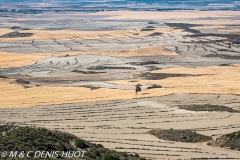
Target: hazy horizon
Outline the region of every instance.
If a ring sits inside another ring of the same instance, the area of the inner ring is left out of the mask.
[[[50,1],[44,0],[2,0],[0,3],[0,8],[3,9],[42,9],[51,7],[54,8],[59,8],[63,9],[67,8],[71,10],[76,9],[87,9],[91,8],[112,9],[139,10],[240,10],[240,2],[233,0],[194,0],[196,1],[190,0],[181,0],[177,1],[163,0],[110,0],[69,0],[65,1],[55,0],[48,0]]]

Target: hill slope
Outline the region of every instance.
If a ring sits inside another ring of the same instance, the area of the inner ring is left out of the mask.
[[[33,154],[39,151],[43,151],[54,152],[59,151],[59,153],[56,157],[54,156],[44,156],[48,159],[54,158],[63,159],[81,159],[82,155],[85,159],[90,160],[94,159],[101,160],[142,160],[145,158],[140,158],[138,154],[132,155],[111,150],[105,148],[100,144],[96,144],[90,143],[75,136],[66,132],[54,131],[45,128],[25,127],[18,126],[14,125],[0,125],[0,153],[7,151],[9,154],[11,150],[12,151],[20,153],[20,152],[24,151],[24,153],[28,153],[31,151],[33,152],[28,155],[34,157],[37,155]],[[75,158],[70,158],[61,153],[67,153],[67,151],[71,153],[79,151],[81,154],[81,156],[75,156]]]

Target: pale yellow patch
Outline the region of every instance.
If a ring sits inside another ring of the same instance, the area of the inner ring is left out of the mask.
[[[164,73],[187,74],[192,74],[196,75],[197,73],[202,76],[183,77],[175,77],[159,80],[136,80],[136,82],[132,81],[125,80],[117,81],[110,81],[109,83],[119,84],[124,85],[131,85],[142,84],[146,85],[151,84],[156,84],[165,87],[160,89],[155,89],[149,90],[151,93],[158,92],[161,94],[167,91],[173,93],[202,93],[209,94],[207,93],[224,94],[240,94],[240,74],[239,76],[240,69],[240,65],[231,66],[223,67],[217,66],[207,67],[189,68],[181,67],[164,69],[152,72],[155,73]],[[206,74],[202,75],[201,74]]]
[[[23,87],[11,84],[8,84],[4,81],[0,79],[0,88],[1,86],[0,95],[0,105],[2,108],[9,107],[22,107],[42,105],[59,104],[69,103],[84,102],[91,102],[107,100],[128,99],[143,97],[145,96],[141,94],[136,96],[134,91],[128,90],[113,89],[109,89],[103,88],[95,90],[90,90],[89,88],[73,87],[44,87],[44,86],[29,88],[26,89]]]
[[[121,50],[105,51],[97,51],[79,52],[66,52],[55,54],[63,56],[67,54],[70,55],[76,55],[91,54],[96,55],[113,56],[159,56],[178,55],[174,52],[171,52],[165,49],[164,47],[160,46],[153,46],[155,47],[141,48],[138,51],[138,48],[125,50]]]
[[[110,16],[104,19],[136,19],[134,20],[141,19],[149,19],[153,20],[162,19],[177,19],[194,18],[198,18],[217,17],[227,17],[236,16],[240,15],[240,13],[237,11],[193,11],[176,11],[166,12],[146,11],[115,11],[111,12],[103,12],[93,13],[90,15],[101,15]]]
[[[171,73],[194,74],[206,74],[206,75],[191,77],[181,77],[169,78],[161,80],[140,80],[132,81],[126,80],[110,81],[109,83],[129,85],[133,86],[137,84],[154,84],[161,85],[165,88],[160,88],[147,90],[143,90],[142,92],[137,95],[136,96],[134,90],[109,89],[103,88],[95,90],[91,90],[87,88],[75,87],[53,87],[49,86],[35,87],[26,89],[20,86],[16,85],[10,84],[3,80],[0,80],[0,85],[1,89],[0,94],[0,107],[21,107],[41,105],[60,104],[67,103],[86,102],[90,102],[108,100],[128,99],[148,97],[159,96],[167,95],[175,93],[191,93],[208,94],[212,93],[217,94],[240,94],[240,65],[236,65],[234,66],[220,67],[220,66],[189,68],[181,67],[165,69],[157,71],[154,71],[154,73]]]
[[[13,32],[13,30],[11,29],[0,29],[0,36],[4,35],[8,33]]]
[[[23,33],[32,33],[34,34],[30,37],[26,37],[8,38],[0,39],[0,42],[5,42],[26,41],[32,41],[32,39],[39,40],[54,40],[52,39],[60,40],[64,40],[85,39],[99,39],[104,37],[107,38],[130,38],[127,36],[133,36],[138,37],[146,36],[156,32],[167,33],[178,33],[182,31],[183,30],[170,28],[166,27],[168,28],[155,28],[155,30],[149,31],[143,31],[142,33],[141,29],[131,30],[123,30],[103,31],[91,31],[71,30],[55,30],[51,31],[45,30],[21,30],[18,32]],[[8,29],[6,30],[0,31],[1,34],[1,32],[4,34],[9,33],[14,31]]]
[[[0,52],[0,68],[18,67],[22,66],[29,65],[33,64],[38,61],[49,57],[52,55],[48,54],[38,54],[34,55],[24,54],[18,54],[14,53]]]

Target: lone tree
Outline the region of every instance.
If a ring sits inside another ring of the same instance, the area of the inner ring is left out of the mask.
[[[139,93],[141,91],[141,87],[140,86],[142,85],[138,84],[136,86],[135,92],[136,90],[136,96],[138,91]]]

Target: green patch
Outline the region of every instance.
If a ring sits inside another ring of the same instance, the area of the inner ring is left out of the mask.
[[[16,81],[17,83],[22,85],[26,85],[30,84],[30,82],[22,79],[17,79]]]
[[[204,104],[202,105],[198,104],[195,104],[191,105],[187,105],[179,106],[179,109],[183,109],[193,111],[208,111],[213,112],[211,111],[226,112],[235,113],[239,113],[239,111],[233,109],[225,106],[214,105],[208,104]]]
[[[154,32],[154,33],[147,35],[150,36],[160,36],[164,33],[158,32]]]
[[[133,155],[129,155],[129,154],[112,150],[105,148],[100,144],[94,144],[84,140],[71,134],[54,130],[51,130],[44,128],[31,127],[27,126],[23,127],[11,124],[5,125],[0,125],[0,154],[4,151],[16,151],[20,152],[22,151],[26,152],[33,151],[33,153],[37,151],[56,151],[60,152],[60,156],[63,151],[65,152],[69,151],[86,151],[84,155],[84,160],[91,160],[95,159],[100,160],[139,160],[140,158]],[[59,157],[56,159],[63,160],[67,159],[63,157]],[[78,159],[80,158],[67,158],[69,160]],[[35,155],[29,155],[33,157]]]
[[[202,25],[195,24],[181,23],[164,23],[168,26],[174,28],[180,29],[184,29],[184,31],[194,33],[198,33],[196,34],[202,33],[200,31],[195,29],[191,29],[191,27],[202,26]]]
[[[0,37],[1,38],[13,38],[26,37],[30,37],[34,34],[32,33],[25,33],[15,32],[12,32],[5,34],[1,36]]]
[[[154,85],[151,86],[146,89],[148,89],[161,88],[162,88],[162,86],[154,84]]]
[[[221,42],[228,41],[232,43],[233,44],[240,44],[240,39],[239,34],[233,34],[235,33],[231,34],[224,34],[208,33],[199,33],[201,34],[187,35],[185,36],[188,37],[194,37],[192,38],[201,37],[207,37],[209,36],[214,37],[218,37],[225,38],[227,39],[217,40],[213,40],[216,42]],[[210,42],[205,42],[208,43]]]
[[[82,86],[79,87],[91,88],[89,89],[94,90],[101,88],[102,87],[98,87],[90,85],[84,85]]]
[[[115,155],[108,154],[104,156],[104,160],[118,160],[120,159],[114,156]]]
[[[156,129],[154,129],[146,133],[151,134],[159,138],[160,139],[171,141],[181,142],[192,143],[203,142],[212,140],[212,137],[211,137],[196,133],[196,132],[189,129],[185,130],[176,130],[172,129],[166,130]]]
[[[6,79],[8,77],[1,75],[0,74],[0,78]]]
[[[240,151],[240,131],[238,131],[236,132],[231,133],[224,135],[223,135],[219,137],[215,140],[210,143],[208,143],[208,145],[216,147],[227,148],[232,150],[236,150]]]
[[[196,24],[182,23],[164,23],[170,27],[177,28],[185,29],[186,28],[192,27],[203,26],[203,25]]]
[[[231,55],[219,54],[208,54],[210,55],[206,55],[202,57],[208,57],[212,58],[217,57],[224,59],[231,59],[236,60],[240,60],[240,56],[235,55]]]
[[[116,69],[131,70],[136,70],[136,68],[132,67],[125,67],[111,66],[94,66],[86,68],[89,70],[101,70],[112,69]]]
[[[128,64],[135,65],[143,65],[156,64],[161,64],[159,62],[153,61],[145,61],[143,62],[131,62]]]
[[[201,76],[199,75],[182,74],[174,74],[170,73],[172,74],[164,73],[156,73],[146,72],[144,73],[143,73],[139,75],[137,75],[141,78],[147,79],[150,80],[159,80],[168,78],[173,77],[180,77],[195,76]]]
[[[81,148],[87,148],[88,147],[83,140],[79,139],[76,139],[75,142],[76,147]]]
[[[143,28],[140,30],[141,32],[146,31],[154,31],[156,29],[152,28]]]
[[[235,140],[239,139],[240,141],[240,131],[236,132],[235,132],[225,135],[231,139],[229,140]]]
[[[83,71],[75,69],[72,71],[70,72],[72,72],[84,74],[98,74],[105,73],[107,72],[102,72],[88,71]]]

